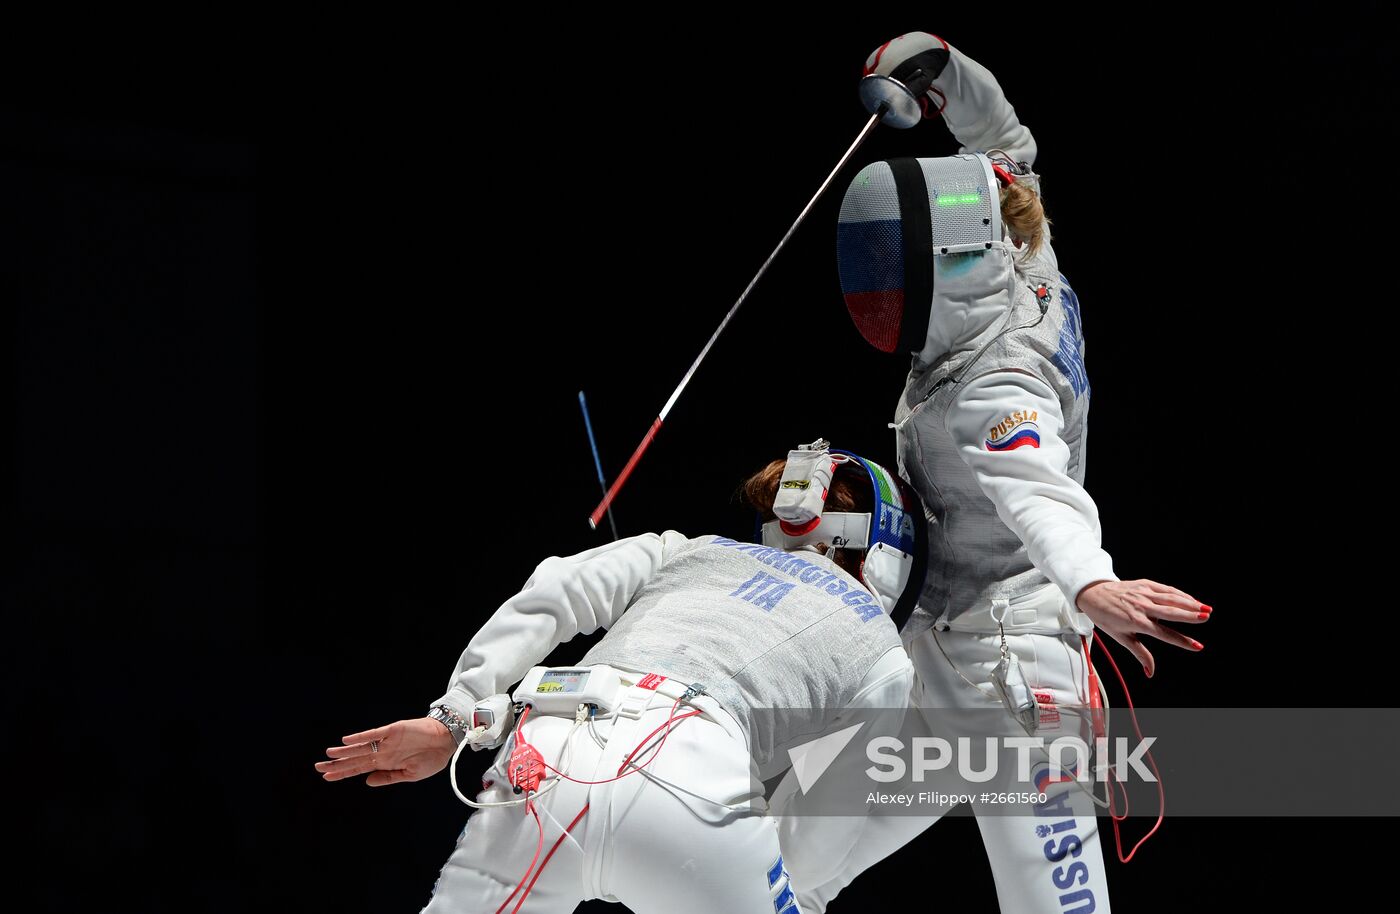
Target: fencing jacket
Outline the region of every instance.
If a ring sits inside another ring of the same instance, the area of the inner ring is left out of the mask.
[[[606,664],[637,672],[653,672],[687,683],[700,683],[749,733],[749,751],[765,777],[787,766],[786,748],[807,741],[844,715],[860,708],[905,708],[913,675],[895,626],[873,595],[831,561],[813,551],[789,552],[714,536],[691,539],[670,531],[628,538],[567,558],[552,557],[541,563],[520,593],[506,601],[470,642],[460,658],[445,695],[437,700],[468,717],[477,699],[505,691],[560,643],[603,626],[610,631],[583,659],[581,664]]]
[[[1110,556],[1103,550],[1096,506],[1084,488],[1089,388],[1078,299],[1059,270],[1046,225],[1045,242],[1035,255],[1008,246],[1010,262],[1001,279],[1012,291],[998,308],[977,307],[979,299],[934,305],[941,319],[931,323],[928,343],[916,357],[896,411],[900,471],[924,500],[930,524],[930,564],[922,597],[905,634],[911,636],[938,622],[971,629],[995,629],[992,610],[1009,608],[1008,625],[1023,607],[1029,618],[1045,618],[1044,605],[1053,600],[1066,629],[1091,631],[1087,618],[1072,608],[1080,589],[1097,580],[1116,580]],[[1015,161],[1034,164],[1036,142],[1016,116],[991,73],[950,46],[950,62],[934,85],[946,98],[942,116],[967,153],[1003,149]],[[1039,192],[1039,176],[1029,174],[1016,178]]]

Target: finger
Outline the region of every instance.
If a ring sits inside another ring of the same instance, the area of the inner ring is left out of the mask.
[[[393,725],[384,726],[343,737],[342,742],[347,745],[362,743],[367,743],[373,740],[383,740],[387,738]]]
[[[357,759],[365,759],[372,754],[366,746],[364,752],[359,753],[339,759],[322,760],[316,763],[316,770],[321,771],[328,771],[338,763],[346,764]],[[375,765],[370,767],[380,768],[385,767],[385,759],[375,759]]]
[[[1160,640],[1177,647],[1192,651],[1199,651],[1203,649],[1203,645],[1194,639],[1171,628],[1154,623],[1146,633]]]
[[[1132,621],[1132,629],[1140,633],[1150,631],[1151,620],[1158,619],[1165,621],[1197,623],[1208,621],[1210,617],[1209,611],[1202,611],[1193,604],[1181,607],[1182,598],[1162,594],[1130,593],[1124,595],[1124,601],[1133,609],[1139,612],[1144,618]]]
[[[1189,594],[1175,587],[1146,579],[1140,581],[1155,592],[1173,594],[1185,598],[1192,603],[1199,605],[1205,605]]]
[[[327,780],[333,781],[355,776],[377,770],[379,762],[376,756],[367,756],[360,758],[319,763],[316,768],[323,771],[323,777]]]
[[[370,744],[366,742],[346,746],[332,747],[327,748],[326,752],[327,756],[333,759],[339,759],[352,758],[364,755],[371,754],[373,750]]]
[[[1203,604],[1186,595],[1161,591],[1151,591],[1142,595],[1144,598],[1159,604],[1169,606],[1196,613],[1204,611]]]
[[[1164,621],[1199,624],[1209,620],[1211,616],[1210,612],[1167,606],[1160,603],[1149,602],[1141,608],[1153,618]]]
[[[412,780],[404,769],[391,769],[374,772],[368,777],[366,783],[373,788]]]
[[[1138,659],[1144,670],[1145,674],[1149,679],[1153,676],[1155,668],[1155,662],[1151,653],[1141,641],[1131,634],[1120,635],[1111,633],[1114,639],[1132,653]]]

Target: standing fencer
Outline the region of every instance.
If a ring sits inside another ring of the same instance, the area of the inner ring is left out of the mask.
[[[473,814],[441,874],[426,912],[569,912],[587,898],[620,901],[637,913],[799,914],[772,818],[768,817],[761,779],[774,777],[790,764],[788,751],[860,715],[870,735],[898,729],[914,677],[891,614],[910,611],[924,575],[917,535],[923,515],[907,486],[876,464],[817,442],[774,462],[746,482],[743,495],[765,520],[762,546],[709,535],[691,540],[673,531],[632,537],[567,558],[549,558],[473,637],[430,715],[350,735],[315,767],[330,781],[367,773],[371,787],[420,780],[443,770],[464,740],[476,750],[506,744],[487,773]],[[534,668],[556,645],[603,626],[609,632],[573,669]],[[829,835],[818,824],[798,838],[840,848],[851,822],[841,819]],[[502,692],[525,677],[513,704]]]
[[[1149,677],[1155,661],[1139,636],[1147,635],[1192,651],[1201,643],[1163,624],[1204,622],[1212,610],[1181,590],[1147,580],[1119,581],[1102,543],[1096,506],[1083,487],[1089,390],[1078,299],[1059,271],[1033,165],[1037,147],[990,72],[934,35],[917,32],[895,38],[869,55],[864,72],[904,83],[932,75],[932,85],[918,101],[928,119],[940,114],[961,145],[960,156],[875,162],[858,173],[841,204],[838,232],[839,274],[848,309],[865,340],[887,352],[912,354],[914,361],[895,415],[900,469],[925,503],[930,527],[928,576],[913,617],[903,633],[917,672],[912,702],[931,729],[945,725],[936,709],[1005,709],[1002,734],[1076,734],[1091,744],[1088,636],[1096,625],[1136,655]],[[1109,905],[1093,798],[1070,784],[1059,784],[1034,816],[997,815],[992,808],[975,809],[1004,912],[1105,912]],[[787,861],[805,911],[817,912],[858,874],[912,839],[942,813],[868,817],[852,852],[833,870],[832,854],[791,852]],[[783,822],[783,830],[801,831],[809,821],[799,818]],[[1061,774],[1043,766],[1038,781]]]

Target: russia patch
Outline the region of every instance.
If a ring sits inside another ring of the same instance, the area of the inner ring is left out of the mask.
[[[1009,451],[1024,447],[1039,448],[1040,444],[1039,430],[1032,426],[1019,430],[1001,441],[985,440],[985,448],[990,451]]]
[[[1023,447],[1040,447],[1040,436],[1038,426],[1038,411],[1031,409],[1015,410],[989,429],[984,445],[988,451],[1008,451]]]

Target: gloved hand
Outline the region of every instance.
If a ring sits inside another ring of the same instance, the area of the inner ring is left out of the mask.
[[[946,100],[939,90],[930,86],[947,65],[950,56],[946,43],[936,36],[923,32],[911,32],[897,37],[876,49],[865,61],[864,76],[874,74],[891,77],[909,88],[919,99],[925,118],[936,116],[946,104]]]
[[[513,703],[507,694],[495,694],[477,702],[474,708],[472,718],[472,728],[467,733],[465,739],[469,744],[473,751],[498,748],[503,742],[513,723],[514,717]]]

